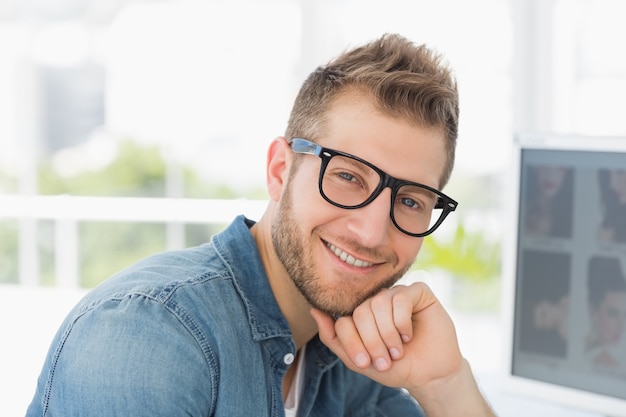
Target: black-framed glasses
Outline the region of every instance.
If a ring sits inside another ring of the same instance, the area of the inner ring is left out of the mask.
[[[319,177],[319,191],[323,198],[334,206],[346,209],[357,209],[365,206],[377,198],[384,189],[388,187],[392,190],[390,216],[395,226],[405,234],[416,237],[422,237],[430,234],[439,227],[446,217],[457,208],[458,203],[438,190],[423,184],[399,179],[393,177],[372,164],[354,155],[323,147],[303,138],[291,138],[290,145],[294,153],[315,155],[321,158],[321,165]]]

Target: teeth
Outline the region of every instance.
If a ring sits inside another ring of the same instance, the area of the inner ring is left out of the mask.
[[[332,252],[343,261],[350,265],[358,267],[368,267],[373,265],[373,263],[368,262],[355,258],[339,248],[329,243],[327,245]]]

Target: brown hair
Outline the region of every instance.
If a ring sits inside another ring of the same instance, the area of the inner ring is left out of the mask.
[[[417,45],[397,34],[387,34],[365,45],[347,51],[324,66],[318,67],[304,82],[296,98],[288,123],[286,138],[301,137],[312,139],[323,134],[326,111],[337,97],[349,89],[372,95],[375,106],[383,113],[406,120],[411,123],[429,128],[441,129],[446,139],[447,163],[440,181],[441,188],[447,183],[453,168],[459,118],[458,94],[456,82],[449,68],[442,64],[442,57],[423,45]]]

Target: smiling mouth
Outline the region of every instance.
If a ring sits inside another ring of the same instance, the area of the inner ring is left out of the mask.
[[[355,258],[351,255],[342,250],[334,245],[330,243],[326,242],[327,247],[340,259],[344,262],[352,266],[360,268],[365,268],[374,265],[373,263],[358,259]]]

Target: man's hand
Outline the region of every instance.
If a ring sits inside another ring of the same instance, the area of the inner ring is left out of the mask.
[[[419,282],[408,286],[399,285],[382,291],[356,308],[351,316],[341,317],[336,320],[316,309],[310,311],[317,323],[321,340],[339,357],[348,368],[384,385],[405,388],[418,400],[429,414],[445,416],[460,412],[467,416],[493,416],[479,392],[467,363],[461,355],[453,322],[443,307],[426,284]]]
[[[434,380],[448,376],[460,367],[463,359],[459,350],[454,326],[449,316],[426,284],[416,283],[409,286],[395,286],[390,289],[382,291],[356,308],[352,316],[340,317],[337,321],[317,310],[312,310],[312,314],[318,325],[321,340],[351,369],[388,386],[403,387],[409,389],[421,387]]]

